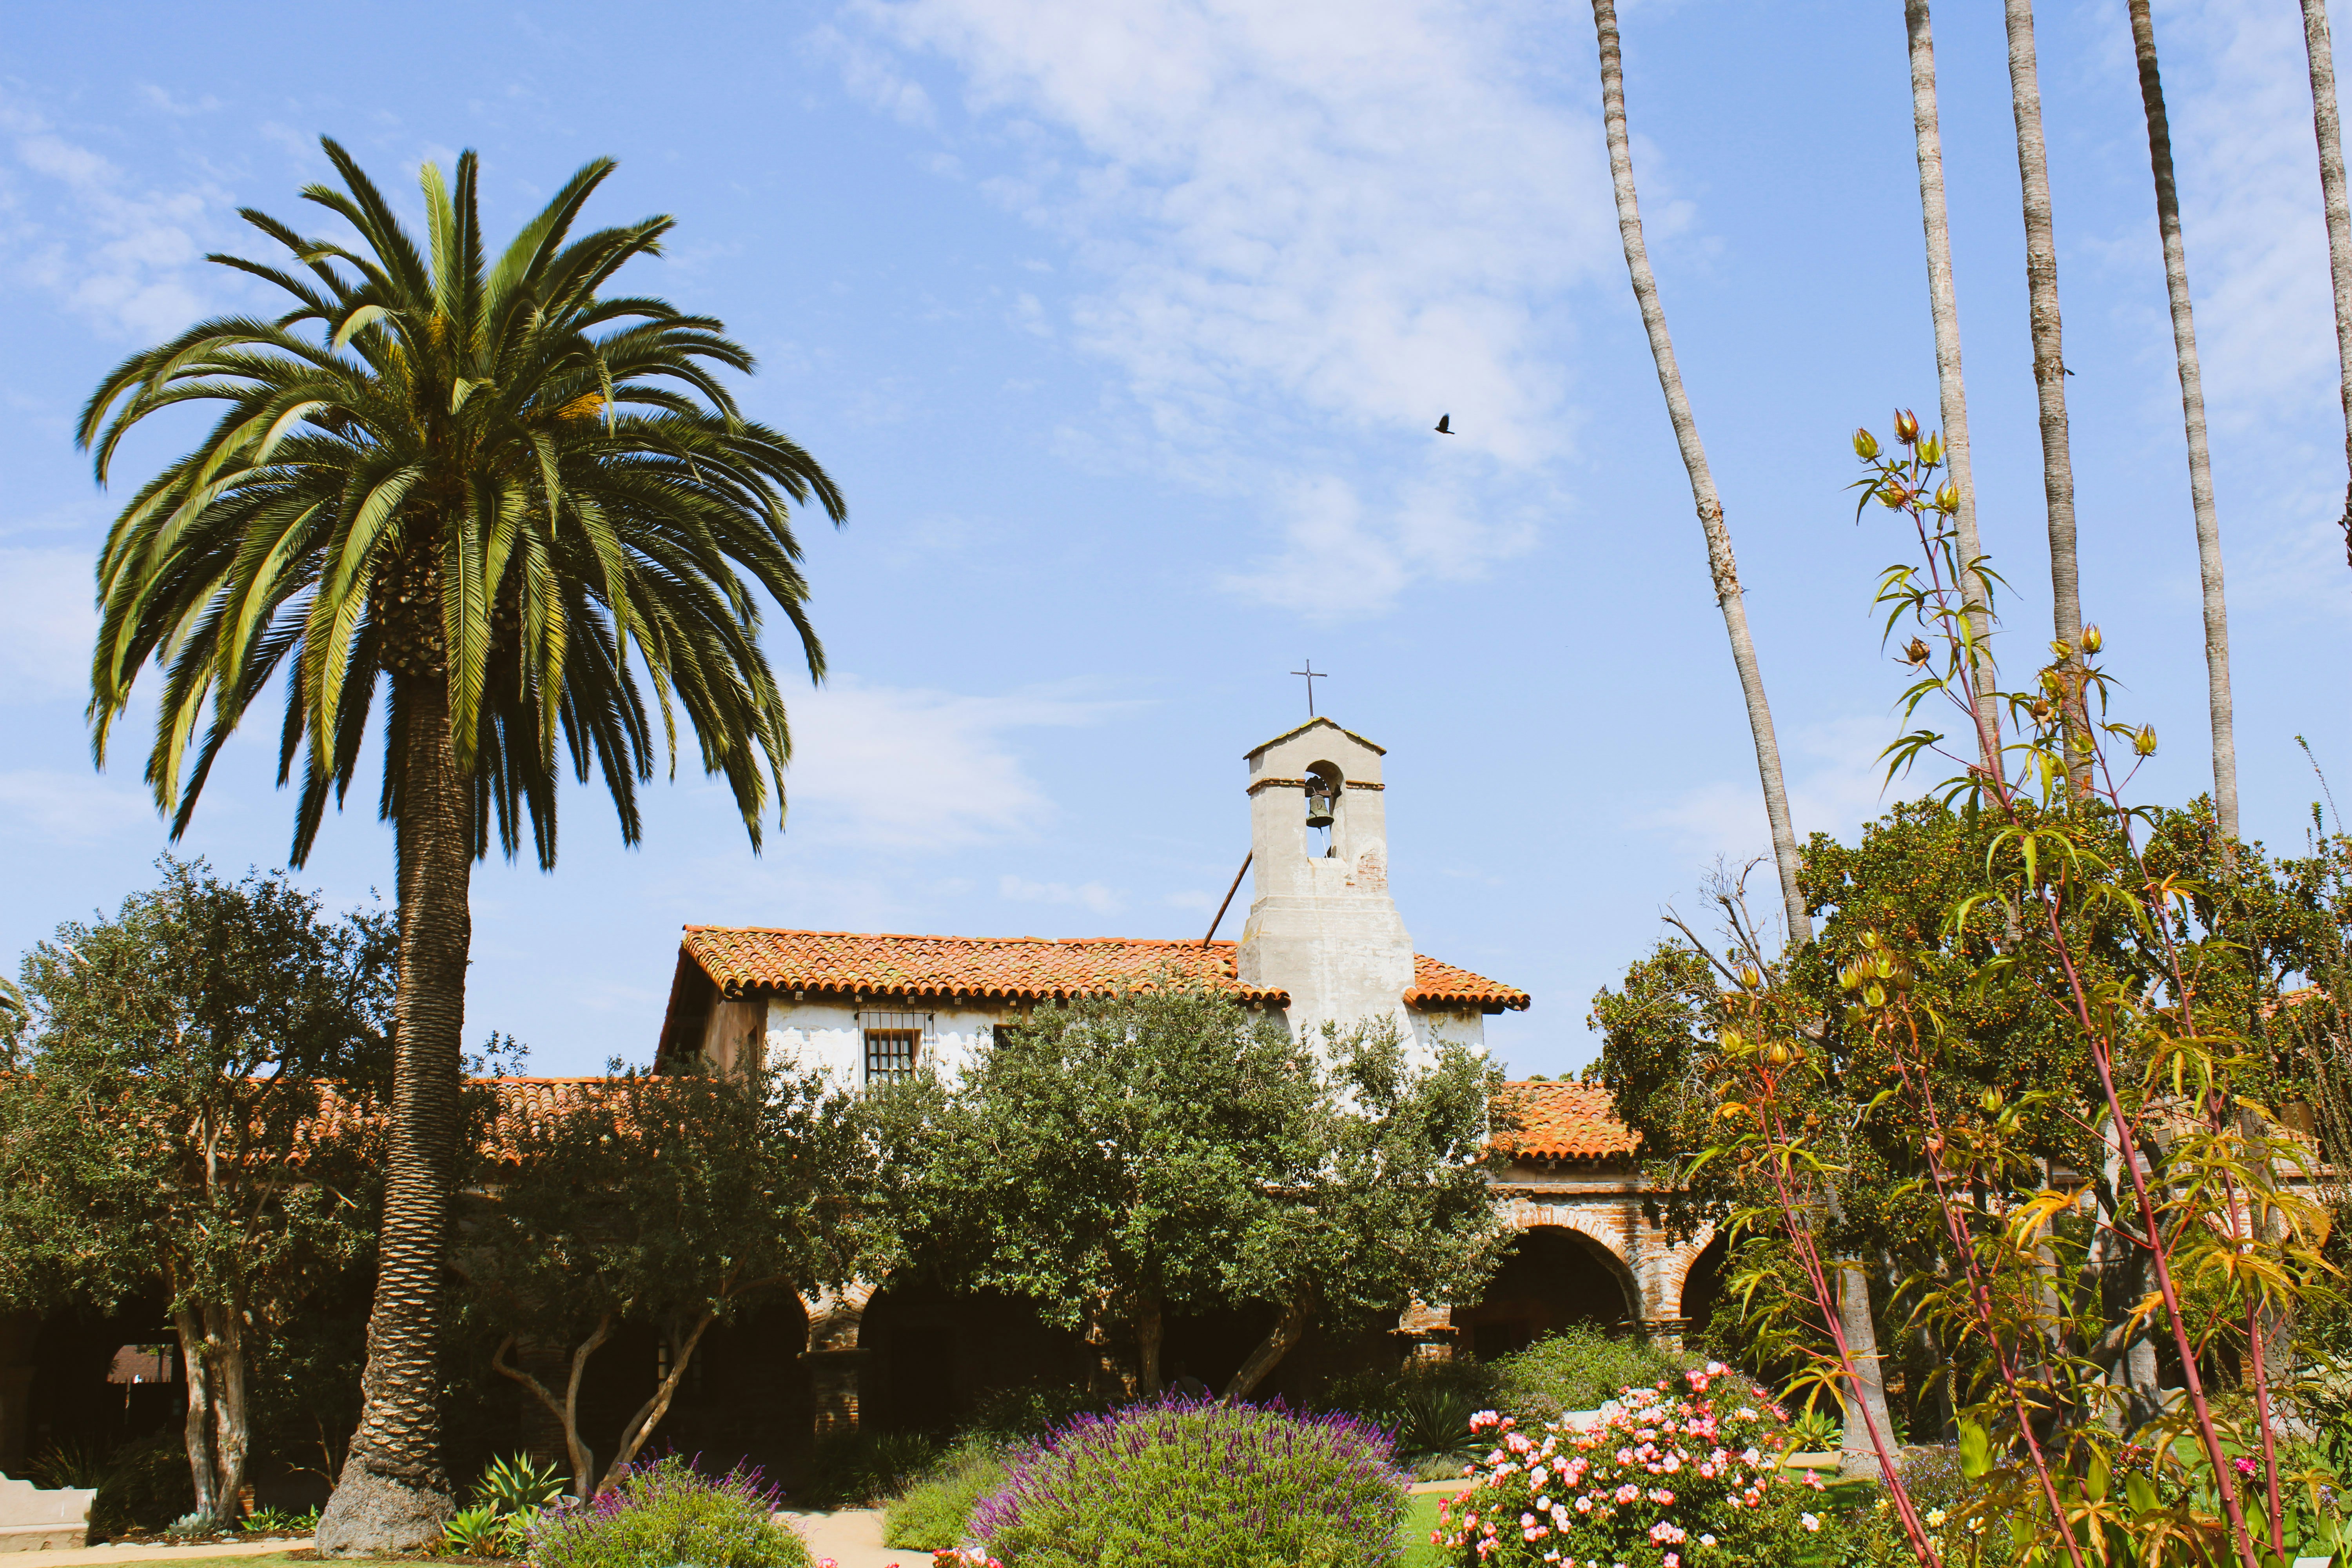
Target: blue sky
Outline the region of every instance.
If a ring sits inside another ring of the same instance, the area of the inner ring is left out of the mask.
[[[815,452],[849,495],[847,530],[807,529],[814,613],[836,674],[821,692],[796,687],[790,829],[753,857],[721,791],[692,770],[649,795],[645,847],[624,852],[600,795],[570,795],[557,872],[491,863],[478,870],[468,1037],[509,1030],[553,1073],[648,1056],[683,921],[989,934],[1198,936],[1247,846],[1241,753],[1303,717],[1299,661],[1333,672],[1318,706],[1387,746],[1393,886],[1419,948],[1535,993],[1489,1037],[1517,1071],[1569,1071],[1592,1054],[1587,1008],[1718,858],[1765,847],[1749,742],[1685,488],[1624,279],[1609,199],[1589,11],[1578,5],[867,0],[845,5],[76,5],[28,10],[0,52],[0,935],[6,954],[145,883],[165,840],[130,746],[94,773],[82,720],[91,559],[111,511],[69,439],[78,405],[109,364],[200,316],[256,302],[203,252],[257,248],[236,207],[296,216],[331,132],[406,201],[419,163],[480,150],[488,221],[508,231],[589,156],[620,159],[596,216],[676,215],[677,244],[635,283],[722,319],[761,359],[744,402]],[[1870,760],[1897,726],[1867,600],[1895,542],[1852,519],[1850,429],[1935,401],[1899,3],[1625,3],[1629,95],[1654,260],[1732,528],[1802,831],[1851,833],[1883,804]],[[2315,786],[2294,735],[2352,785],[2341,428],[2308,101],[2293,6],[2177,0],[2159,5],[2229,567],[2246,829],[2277,847],[2300,843]],[[2144,132],[2122,5],[2044,4],[2040,28],[2070,365],[2086,615],[2104,625],[2126,711],[2164,735],[2148,793],[2177,801],[2208,786],[2196,568]],[[2007,83],[1997,7],[1947,5],[1938,19],[1945,126],[1984,538],[2013,585],[2019,664],[2048,636],[2047,572]],[[222,761],[183,848],[229,870],[282,863],[291,815],[261,731]],[[392,887],[389,834],[357,807],[328,826],[303,879],[339,906]]]

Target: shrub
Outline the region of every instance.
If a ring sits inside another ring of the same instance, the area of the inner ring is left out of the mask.
[[[45,1489],[91,1489],[100,1485],[113,1462],[108,1449],[98,1443],[85,1441],[52,1442],[27,1459],[22,1478]]]
[[[1591,1429],[1578,1432],[1556,1422],[1531,1437],[1509,1417],[1483,1414],[1478,1425],[1496,1437],[1495,1447],[1475,1471],[1473,1488],[1442,1506],[1433,1542],[1457,1568],[1593,1561],[1630,1568],[1756,1568],[1783,1563],[1821,1524],[1818,1479],[1792,1479],[1779,1469],[1786,1438],[1768,1405],[1733,1403],[1753,1392],[1718,1362],[1676,1378],[1622,1390]]]
[[[491,1506],[486,1504],[478,1504],[457,1511],[445,1527],[440,1544],[444,1553],[461,1556],[502,1557],[509,1555],[504,1523]]]
[[[892,1495],[939,1463],[946,1446],[940,1438],[927,1434],[877,1433],[858,1429],[831,1433],[817,1441],[803,1482],[793,1500],[797,1505],[809,1507],[861,1506]]]
[[[1495,1405],[1500,1384],[1492,1367],[1466,1356],[1442,1360],[1414,1360],[1391,1372],[1359,1373],[1333,1384],[1324,1403],[1360,1415],[1391,1434],[1399,1463],[1420,1479],[1456,1478],[1485,1446],[1468,1426],[1472,1415]]]
[[[1174,1398],[1076,1419],[1012,1462],[1004,1488],[979,1504],[971,1524],[991,1554],[1027,1568],[1076,1568],[1100,1563],[1148,1563],[1154,1568],[1382,1568],[1398,1561],[1398,1527],[1406,1498],[1386,1435],[1348,1415],[1299,1415],[1282,1408]]]
[[[699,1568],[809,1568],[810,1555],[799,1536],[772,1521],[774,1495],[755,1474],[740,1468],[717,1481],[698,1474],[683,1459],[673,1456],[629,1468],[616,1484],[586,1505],[542,1510],[531,1533],[531,1556],[538,1568],[667,1568],[685,1563]]]
[[[1007,1479],[1007,1464],[1002,1446],[985,1436],[973,1436],[959,1444],[934,1468],[884,1505],[884,1542],[887,1546],[939,1552],[958,1545],[970,1532],[971,1517],[981,1500],[1001,1489]]]
[[[1516,1417],[1522,1426],[1531,1428],[1557,1421],[1564,1412],[1594,1410],[1625,1387],[1648,1385],[1662,1378],[1675,1378],[1698,1363],[1695,1358],[1679,1356],[1639,1336],[1614,1336],[1586,1325],[1573,1325],[1496,1361],[1493,1370],[1497,1383],[1495,1409]]]
[[[184,1442],[175,1435],[167,1434],[127,1446],[116,1455],[97,1488],[89,1510],[87,1539],[94,1543],[117,1538],[133,1529],[154,1531],[165,1529],[192,1511],[195,1503],[194,1480]]]

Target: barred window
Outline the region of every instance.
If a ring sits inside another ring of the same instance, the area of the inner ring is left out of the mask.
[[[866,1081],[870,1084],[902,1081],[911,1077],[919,1065],[929,1020],[928,1015],[866,1013],[861,1015],[866,1057]]]

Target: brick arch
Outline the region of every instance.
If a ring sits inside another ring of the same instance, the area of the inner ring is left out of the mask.
[[[1501,1205],[1501,1217],[1512,1230],[1523,1233],[1546,1227],[1569,1231],[1592,1243],[1615,1268],[1629,1296],[1633,1317],[1646,1319],[1655,1294],[1652,1282],[1643,1278],[1638,1244],[1629,1249],[1623,1215],[1611,1213],[1623,1205],[1605,1202],[1545,1202],[1518,1196]],[[1633,1224],[1640,1224],[1637,1212]]]

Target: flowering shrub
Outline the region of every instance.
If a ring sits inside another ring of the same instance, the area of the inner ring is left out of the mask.
[[[1079,1416],[1013,1461],[1006,1486],[974,1510],[972,1529],[992,1556],[1024,1568],[1077,1568],[1106,1563],[1150,1563],[1155,1568],[1383,1568],[1397,1562],[1405,1494],[1385,1435],[1345,1414],[1302,1415],[1280,1407],[1176,1399]]]
[[[740,1468],[717,1480],[699,1475],[683,1458],[673,1456],[628,1468],[617,1482],[586,1504],[541,1510],[531,1531],[530,1559],[537,1568],[667,1568],[685,1563],[701,1568],[808,1568],[810,1555],[799,1536],[772,1521],[776,1494],[755,1473]]]
[[[1818,1478],[1780,1470],[1786,1441],[1775,1411],[1720,1363],[1649,1386],[1627,1388],[1602,1407],[1596,1426],[1580,1432],[1555,1422],[1533,1436],[1519,1432],[1512,1419],[1483,1412],[1473,1424],[1494,1437],[1494,1447],[1470,1472],[1475,1485],[1443,1506],[1433,1540],[1457,1566],[1570,1563],[1579,1568],[1742,1568],[1781,1561],[1784,1546],[1821,1529]]]

